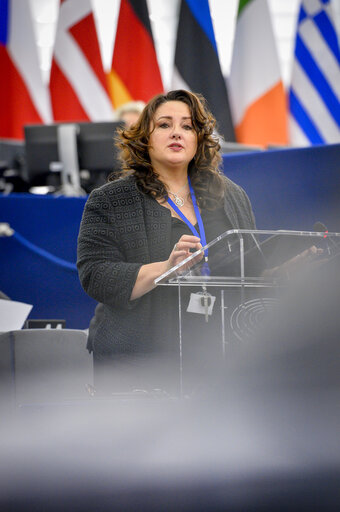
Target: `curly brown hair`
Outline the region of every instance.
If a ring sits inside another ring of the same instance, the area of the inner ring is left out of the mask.
[[[219,138],[213,133],[217,122],[207,107],[206,101],[202,95],[183,90],[175,90],[164,94],[160,94],[151,99],[145,107],[138,120],[132,127],[118,129],[115,141],[122,164],[122,169],[120,176],[130,174],[134,175],[139,189],[157,199],[165,201],[169,195],[166,187],[152,167],[149,155],[149,139],[153,129],[153,122],[155,113],[159,106],[170,101],[180,101],[188,105],[191,114],[193,127],[197,134],[197,150],[193,160],[189,163],[188,172],[196,194],[198,204],[202,208],[212,210],[220,205],[224,194],[225,182],[223,175],[219,168],[221,161]],[[109,182],[117,178],[117,174],[109,176]]]

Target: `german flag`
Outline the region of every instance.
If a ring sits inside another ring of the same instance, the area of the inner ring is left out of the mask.
[[[113,104],[115,108],[130,101],[141,100],[146,102],[157,94],[163,92],[163,86],[156,55],[146,0],[121,0],[111,69],[108,75],[108,85]]]

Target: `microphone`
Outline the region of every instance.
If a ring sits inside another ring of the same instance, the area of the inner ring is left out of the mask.
[[[317,232],[321,232],[324,233],[323,239],[324,238],[326,243],[327,249],[328,254],[331,255],[330,244],[329,246],[329,241],[333,244],[335,248],[337,248],[337,244],[330,238],[329,240],[327,236],[329,232],[327,228],[322,222],[318,221],[313,225],[313,231]]]
[[[322,232],[326,234],[324,237],[325,238],[327,237],[328,231],[327,227],[322,223],[322,222],[318,221],[314,223],[313,227],[313,231],[316,232]]]

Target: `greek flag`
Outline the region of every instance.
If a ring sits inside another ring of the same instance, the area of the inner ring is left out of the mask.
[[[333,143],[340,143],[340,58],[339,41],[331,6],[331,0],[303,0],[301,3],[297,26],[294,61],[292,71],[291,85],[289,91],[290,118],[289,122],[291,143],[300,146]]]

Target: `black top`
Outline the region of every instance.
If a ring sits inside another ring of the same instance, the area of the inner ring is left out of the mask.
[[[88,348],[98,356],[104,358],[123,353],[127,354],[153,352],[162,345],[162,327],[168,316],[167,304],[162,305],[163,290],[168,287],[158,287],[135,301],[129,301],[141,265],[167,260],[173,247],[172,238],[172,223],[171,212],[149,196],[140,192],[132,175],[104,185],[92,192],[85,206],[78,239],[78,267],[80,281],[85,291],[99,303],[89,329]],[[255,229],[255,221],[249,200],[243,189],[225,177],[226,183],[224,202],[225,226],[244,229]],[[219,220],[209,222],[208,218],[206,226],[208,240],[214,236],[214,229],[220,232]],[[160,329],[161,336],[150,336],[150,326],[157,324]],[[216,211],[219,219],[221,212]]]
[[[187,287],[181,287],[181,315],[183,344],[182,349],[185,367],[185,375],[189,375],[188,367],[197,359],[194,354],[198,354],[198,358],[202,360],[202,354],[206,354],[203,358],[209,361],[216,360],[221,356],[220,329],[221,322],[220,289],[209,286],[209,292],[215,299],[212,316],[211,314],[207,323],[204,314],[189,312],[187,310],[192,295],[202,294],[202,287]],[[178,291],[177,287],[159,287],[152,295],[152,308],[155,320],[152,324],[152,337],[158,340],[157,345],[162,347],[168,352],[179,355],[179,322]],[[201,214],[207,244],[213,240],[222,233],[233,228],[227,216],[223,207],[211,211],[202,209]],[[171,217],[171,247],[173,247],[183,234],[193,234],[185,222],[175,217]],[[209,252],[209,263],[214,260],[214,247],[210,247]],[[195,227],[199,233],[198,222]],[[160,325],[162,333],[159,337]],[[165,309],[167,315],[163,315]],[[162,318],[161,323],[157,320]]]
[[[201,215],[206,237],[206,242],[209,243],[222,233],[232,228],[232,226],[226,215],[223,206],[213,211],[205,210],[201,210]],[[171,236],[171,242],[173,247],[183,234],[193,234],[185,222],[175,217],[172,217]],[[199,232],[198,222],[195,227],[198,232]]]

